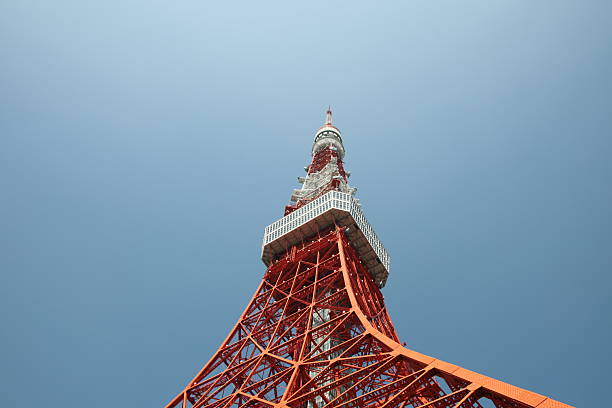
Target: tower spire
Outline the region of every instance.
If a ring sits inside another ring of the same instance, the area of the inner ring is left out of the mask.
[[[357,190],[348,186],[348,174],[344,169],[343,161],[345,153],[340,130],[332,124],[332,112],[330,105],[326,112],[325,124],[316,131],[311,151],[312,159],[311,164],[304,169],[308,172],[306,177],[298,177],[298,182],[302,184],[301,188],[295,189],[291,197],[292,204],[285,207],[285,215],[316,199],[322,195],[332,190],[344,193],[352,194]]]

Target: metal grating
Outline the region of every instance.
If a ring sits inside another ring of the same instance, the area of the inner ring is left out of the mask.
[[[324,223],[330,223],[337,219],[343,225],[349,226],[348,236],[351,241],[355,241],[356,248],[363,257],[366,264],[379,286],[383,287],[389,272],[390,262],[389,255],[366,218],[356,200],[350,194],[337,191],[331,191],[276,221],[265,228],[262,246],[262,259],[266,265],[270,264],[276,254],[284,252],[288,246],[313,233]],[[358,231],[351,231],[350,225],[356,226]]]

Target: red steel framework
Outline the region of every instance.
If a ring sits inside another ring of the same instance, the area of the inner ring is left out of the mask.
[[[206,365],[169,404],[167,408],[348,408],[374,408],[447,407],[461,408],[514,407],[560,408],[570,406],[551,399],[408,349],[400,343],[386,308],[379,286],[368,269],[359,248],[353,243],[346,225],[333,221],[275,256],[250,302],[229,335]],[[307,169],[308,177],[320,171],[329,163],[335,163],[335,175],[347,180],[347,175],[342,166],[343,146],[331,143],[313,149],[313,163]],[[286,208],[286,215],[330,190],[343,188],[333,174],[322,183],[315,185],[314,194],[298,194],[295,204]],[[331,112],[328,112],[327,128],[331,128]]]

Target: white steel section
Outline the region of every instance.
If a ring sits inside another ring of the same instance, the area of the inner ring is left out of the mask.
[[[313,144],[311,152],[313,156],[318,152],[323,149],[331,145],[338,151],[341,159],[343,159],[345,155],[345,151],[340,133],[340,131],[335,127],[331,125],[325,125],[317,131]]]
[[[278,246],[279,242],[290,243],[286,238],[290,233],[294,241],[297,234],[294,232],[315,219],[322,220],[326,213],[337,219],[338,209],[343,213],[348,213],[359,231],[351,231],[351,222],[343,219],[342,225],[349,225],[347,233],[350,241],[353,236],[356,242],[362,237],[367,241],[366,245],[355,246],[359,254],[365,254],[373,250],[378,265],[374,265],[374,260],[368,258],[366,265],[371,264],[370,270],[380,286],[384,286],[389,271],[390,257],[363,213],[357,200],[350,194],[337,191],[331,191],[318,198],[271,224],[265,228],[262,246],[262,259],[267,266],[273,259],[274,246]],[[379,270],[381,266],[385,270]]]
[[[356,189],[351,189],[345,179],[341,176],[338,164],[338,160],[336,157],[332,157],[329,162],[318,172],[309,174],[305,177],[298,178],[298,182],[302,182],[303,184],[301,189],[295,189],[290,199],[295,202],[315,197],[335,179],[339,181],[339,190],[342,192],[349,193],[354,191]]]

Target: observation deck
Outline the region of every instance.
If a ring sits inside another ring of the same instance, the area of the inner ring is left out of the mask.
[[[347,227],[346,234],[348,239],[357,252],[361,260],[370,273],[379,288],[384,287],[389,273],[390,259],[389,255],[361,210],[360,206],[351,194],[335,191],[330,191],[271,224],[265,228],[262,246],[262,260],[267,267],[293,245],[300,243],[303,239],[313,236],[320,230],[334,224]]]

